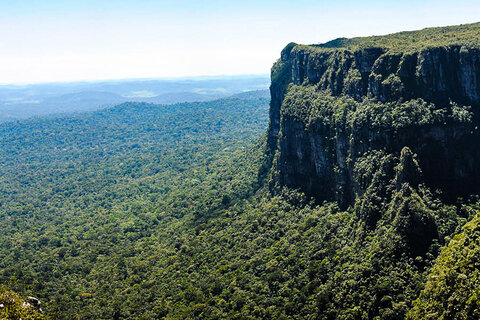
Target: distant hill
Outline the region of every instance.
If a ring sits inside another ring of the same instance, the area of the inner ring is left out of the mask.
[[[270,81],[269,76],[240,76],[206,77],[172,80],[132,80],[42,84],[28,85],[8,85],[0,86],[0,122],[15,120],[48,115],[96,110],[128,101],[138,101],[160,104],[171,104],[183,102],[210,101],[246,91],[267,89]]]

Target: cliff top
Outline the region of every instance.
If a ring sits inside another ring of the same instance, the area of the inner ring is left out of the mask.
[[[433,47],[456,45],[460,45],[468,47],[480,47],[480,22],[477,23],[443,27],[427,28],[416,31],[401,32],[382,36],[357,37],[353,38],[339,38],[322,44],[308,45],[299,45],[300,48],[310,48],[322,51],[329,51],[342,49],[353,51],[369,48],[384,48],[390,51],[418,51],[426,48]]]

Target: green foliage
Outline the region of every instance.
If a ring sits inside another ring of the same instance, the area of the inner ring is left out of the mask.
[[[412,152],[408,147],[404,147],[401,151],[399,164],[395,167],[396,175],[395,179],[396,181],[396,187],[397,191],[405,187],[405,184],[414,188],[417,188],[421,181],[421,170],[419,166],[418,162],[415,158],[415,156]]]
[[[360,159],[355,165],[355,177],[359,184],[359,190],[366,190],[361,198],[361,194],[357,194],[357,202],[355,206],[356,213],[369,229],[375,228],[378,221],[385,212],[385,208],[388,204],[389,199],[391,199],[394,190],[392,180],[395,162],[395,157],[391,155],[386,156],[383,152],[373,151]]]
[[[33,306],[29,304],[24,304],[25,300],[20,296],[16,293],[12,291],[1,285],[0,286],[0,319],[5,320],[46,320],[48,319]]]
[[[420,296],[414,303],[414,307],[408,314],[407,319],[437,319],[441,320],[452,319],[476,319],[480,317],[480,300],[479,296],[480,276],[480,245],[479,241],[480,237],[480,216],[477,214],[475,218],[464,226],[462,233],[453,237],[448,246],[443,249],[434,266],[423,291]]]
[[[381,131],[396,131],[407,128],[457,122],[470,122],[472,117],[467,107],[461,107],[453,103],[448,107],[440,108],[421,99],[415,99],[404,102],[399,101],[382,103],[370,98],[365,98],[361,102],[347,96],[333,96],[327,91],[319,90],[314,86],[301,86],[291,85],[282,106],[282,114],[304,123],[307,129],[312,126],[327,126],[337,131],[348,131],[354,133],[360,133],[365,129]]]
[[[447,46],[456,45],[468,47],[478,47],[480,44],[478,35],[480,31],[480,23],[474,23],[455,26],[444,27],[428,28],[416,31],[403,32],[382,36],[360,37],[348,39],[344,38],[337,39],[323,44],[312,46],[300,46],[303,48],[310,48],[313,50],[327,51],[344,49],[351,50],[360,50],[371,47],[385,48],[395,52],[399,52],[418,51],[427,48],[437,46]]]

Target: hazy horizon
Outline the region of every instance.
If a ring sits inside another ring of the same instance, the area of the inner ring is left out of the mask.
[[[267,90],[271,78],[267,75],[237,75],[235,76],[217,76],[158,79],[126,79],[62,82],[52,82],[32,84],[16,84],[0,85],[0,123],[9,121],[56,114],[62,114],[96,110],[129,101],[144,102],[159,104],[170,104],[199,101],[210,101],[249,91]]]
[[[83,84],[98,83],[128,82],[159,81],[172,82],[193,81],[216,80],[236,79],[247,78],[257,78],[270,77],[269,73],[264,73],[262,74],[227,74],[205,75],[182,76],[174,77],[176,76],[166,77],[151,77],[113,78],[88,79],[66,80],[51,81],[29,82],[5,83],[0,83],[0,87],[6,87],[10,86],[15,87],[19,87],[41,85]]]
[[[410,0],[399,3],[392,3],[379,0],[368,0],[360,3],[348,0],[334,2],[301,0],[294,3],[283,0],[249,1],[200,1],[186,0],[144,1],[138,2],[130,0],[94,1],[26,0],[0,4],[0,25],[3,31],[0,35],[0,41],[5,44],[0,53],[0,84],[25,84],[133,79],[157,79],[223,75],[266,75],[283,47],[290,42],[305,43],[321,43],[340,37],[347,37],[379,35],[438,26],[472,23],[479,20],[480,2],[471,0],[447,1],[420,1]]]

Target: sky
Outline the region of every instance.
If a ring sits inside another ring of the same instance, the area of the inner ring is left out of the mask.
[[[340,37],[379,35],[428,27],[480,22],[480,0],[435,1],[349,0],[324,1],[300,0],[256,0],[229,1],[215,0],[143,0],[0,0],[0,84],[9,84],[138,78],[169,78],[208,75],[267,74],[279,55],[282,48],[290,42],[309,44],[325,42]]]

